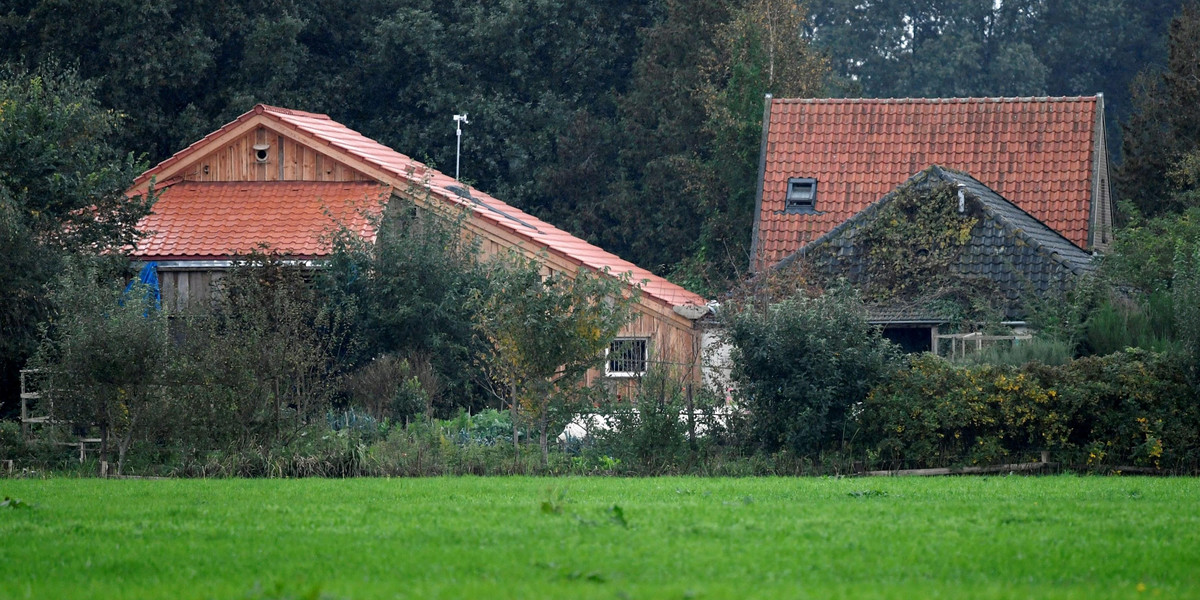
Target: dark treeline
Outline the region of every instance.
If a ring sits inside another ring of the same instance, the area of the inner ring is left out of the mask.
[[[463,177],[502,198],[634,261],[703,292],[716,293],[747,262],[762,95],[956,96],[1105,93],[1115,114],[1129,114],[1130,83],[1141,69],[1164,62],[1167,24],[1181,0],[1005,0],[909,0],[905,1],[813,0],[799,11],[790,0],[621,0],[613,1],[513,0],[493,3],[417,0],[369,0],[350,4],[325,0],[273,0],[170,2],[151,0],[12,0],[0,14],[0,61],[33,67],[53,59],[95,82],[98,101],[126,116],[115,145],[156,162],[260,102],[325,113],[400,151],[444,167],[454,163],[453,114],[467,112],[472,120],[464,137]]]
[[[1130,113],[1130,83],[1142,70],[1164,63],[1167,25],[1180,8],[1183,0],[959,0],[901,0],[897,1],[825,0],[813,3],[812,32],[834,59],[833,68],[846,94],[875,97],[1016,96],[1069,95],[1105,93],[1108,108],[1123,116]]]

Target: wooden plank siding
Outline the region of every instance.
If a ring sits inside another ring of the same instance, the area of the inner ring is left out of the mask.
[[[220,280],[224,275],[224,271],[217,269],[204,270],[200,269],[177,270],[171,269],[161,269],[159,272],[160,290],[163,308],[172,313],[180,313],[197,308],[211,301],[212,295],[212,285]]]
[[[218,149],[188,164],[177,172],[183,180],[209,182],[248,181],[317,181],[334,182],[375,181],[375,179],[286,135],[263,126],[258,126],[225,143]],[[256,159],[254,147],[257,143],[269,145],[266,161],[261,162]]]

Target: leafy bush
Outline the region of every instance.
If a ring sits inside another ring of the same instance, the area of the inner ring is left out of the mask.
[[[29,71],[9,62],[0,67],[0,233],[0,417],[4,416],[4,399],[17,396],[18,372],[37,349],[41,337],[38,328],[51,314],[50,300],[45,293],[58,274],[65,255],[99,253],[128,267],[120,250],[137,240],[136,222],[150,210],[155,194],[130,198],[124,193],[132,179],[146,167],[145,162],[113,145],[113,137],[128,126],[120,113],[104,108],[96,98],[96,85],[52,60],[37,60],[38,67]]]
[[[813,454],[847,437],[845,428],[848,409],[865,398],[873,386],[891,371],[898,356],[898,350],[867,322],[865,310],[856,294],[848,289],[839,289],[818,298],[799,296],[766,306],[751,304],[729,307],[726,311],[727,334],[731,343],[734,368],[732,376],[740,403],[749,411],[752,436],[757,445],[771,453],[785,448],[801,455]]]
[[[1106,355],[1131,347],[1157,351],[1169,350],[1174,333],[1174,304],[1170,293],[1160,290],[1147,295],[1142,302],[1111,297],[1088,316],[1085,326],[1084,339],[1086,349],[1091,355]]]
[[[478,410],[485,406],[486,397],[479,385],[483,378],[478,365],[487,345],[475,329],[475,306],[468,299],[489,289],[486,271],[479,261],[480,249],[474,237],[462,234],[470,212],[441,207],[441,202],[424,203],[419,209],[414,201],[392,196],[378,224],[379,233],[374,241],[366,241],[353,232],[343,230],[334,235],[332,256],[316,281],[332,305],[354,306],[354,330],[362,343],[347,360],[364,366],[378,356],[392,356],[408,360],[410,367],[422,372],[426,366],[432,377],[421,379],[432,410],[437,416],[451,416],[460,408]],[[429,194],[419,183],[406,192],[416,197]]]
[[[858,415],[860,439],[878,459],[892,466],[921,466],[963,463],[990,464],[1004,461],[1011,457],[1064,446],[1069,432],[1066,414],[1055,410],[1054,402],[1057,392],[1043,388],[1036,379],[1011,367],[988,365],[960,367],[931,354],[911,355],[907,368],[897,370],[888,380],[870,392]]]
[[[242,259],[220,282],[212,311],[187,320],[176,354],[177,370],[171,391],[188,410],[181,414],[191,425],[184,438],[193,444],[232,445],[242,448],[272,446],[297,433],[306,423],[323,418],[336,395],[345,355],[354,342],[350,325],[355,317],[352,307],[325,304],[310,283],[306,269],[285,263],[276,256],[257,254]]]
[[[1189,255],[1200,245],[1200,207],[1194,207],[1181,214],[1145,220],[1136,217],[1126,226],[1117,231],[1113,249],[1104,257],[1103,270],[1112,280],[1128,286],[1138,293],[1147,295],[1157,291],[1170,289],[1175,278],[1177,266],[1175,259],[1180,250]]]
[[[26,458],[29,454],[29,449],[21,434],[20,426],[17,422],[0,421],[0,460],[16,460]]]
[[[486,409],[473,415],[464,412],[454,419],[443,422],[443,426],[452,433],[452,439],[457,445],[464,446],[475,444],[485,446],[494,446],[499,443],[510,442],[512,434],[511,412]]]
[[[326,417],[326,422],[332,432],[345,432],[352,433],[360,439],[366,442],[372,442],[381,436],[386,437],[388,429],[386,423],[381,423],[369,414],[359,412],[351,408],[345,410],[329,412]]]
[[[574,274],[553,270],[546,276],[542,257],[531,259],[515,248],[504,255],[494,257],[487,266],[492,288],[474,299],[478,330],[489,343],[489,350],[482,356],[492,393],[510,406],[515,425],[524,419],[536,424],[544,467],[548,463],[549,428],[565,423],[583,402],[581,387],[587,372],[603,363],[604,353],[623,326],[632,321],[639,289],[631,287],[630,274],[595,272],[581,266]]]
[[[1035,458],[1040,450],[1053,450],[1061,462],[1092,467],[1122,465],[1192,471],[1200,464],[1200,398],[1186,379],[1182,357],[1131,349],[1101,357],[1084,357],[1056,367],[1031,362],[1020,369],[1009,366],[957,366],[931,355],[911,356],[907,368],[898,370],[889,380],[872,390],[858,415],[860,446],[865,446],[870,457],[892,467],[943,466],[953,464],[984,464]]]
[[[1172,290],[1175,309],[1176,334],[1183,347],[1188,363],[1187,369],[1194,385],[1200,388],[1200,241],[1189,254],[1187,248],[1182,246],[1178,249],[1175,259],[1175,277]]]
[[[1178,469],[1193,469],[1200,464],[1200,396],[1186,378],[1187,359],[1176,354],[1160,354],[1137,349],[1131,349],[1101,357],[1085,357],[1062,368],[1038,374],[1044,382],[1057,388],[1064,403],[1062,410],[1070,410],[1072,434],[1069,442],[1080,454],[1080,460],[1093,465],[1131,464],[1135,466]]]
[[[684,380],[660,365],[654,365],[637,384],[637,395],[633,403],[607,403],[598,412],[609,425],[608,429],[591,432],[594,442],[583,453],[585,458],[610,471],[618,464],[645,474],[668,473],[687,458],[689,429],[685,404],[686,393]]]
[[[419,357],[412,362],[389,355],[382,355],[347,377],[345,386],[349,392],[353,403],[377,419],[386,419],[397,422],[402,422],[419,414],[432,414],[434,397],[438,396],[439,380],[428,359]]]
[[[52,418],[69,424],[76,432],[86,434],[94,428],[99,434],[101,459],[106,461],[114,440],[118,451],[117,472],[122,471],[126,454],[134,438],[149,428],[168,421],[169,399],[164,388],[169,372],[169,344],[166,319],[144,287],[136,285],[125,295],[119,282],[109,279],[90,262],[70,260],[49,294],[55,314],[31,365],[48,373],[44,397],[53,407]]]

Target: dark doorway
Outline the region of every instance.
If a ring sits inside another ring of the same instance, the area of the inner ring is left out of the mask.
[[[932,351],[932,326],[885,326],[882,330],[883,336],[902,348],[905,353],[918,353]]]

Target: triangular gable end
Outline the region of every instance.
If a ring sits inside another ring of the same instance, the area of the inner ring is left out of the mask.
[[[331,182],[377,182],[381,179],[349,166],[346,161],[335,158],[329,153],[320,151],[304,136],[285,124],[262,114],[256,109],[171,157],[144,173],[135,180],[131,193],[143,192],[152,177],[158,186],[182,182],[258,182],[281,181]]]

